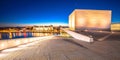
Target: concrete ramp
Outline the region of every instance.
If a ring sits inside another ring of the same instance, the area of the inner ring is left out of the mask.
[[[76,39],[87,42],[93,42],[93,38],[88,36],[87,36],[74,32],[67,29],[61,29],[63,30],[70,35]]]

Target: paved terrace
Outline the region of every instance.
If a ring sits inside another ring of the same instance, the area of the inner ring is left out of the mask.
[[[26,45],[22,45],[17,47],[12,48],[1,51],[0,56],[0,60],[120,60],[120,41],[97,41],[93,43],[89,43],[74,39],[75,38],[68,38],[57,36],[51,36],[53,37],[49,37],[45,39],[36,41],[37,42],[30,43]]]
[[[120,41],[120,32],[114,32],[100,31],[81,31],[83,32],[80,31],[76,31],[77,33],[82,34],[87,36],[91,36],[90,35],[94,38],[95,41]]]

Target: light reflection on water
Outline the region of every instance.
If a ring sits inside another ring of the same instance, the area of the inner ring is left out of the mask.
[[[72,37],[70,35],[63,31],[60,32],[58,33],[59,32],[55,33],[56,32],[50,33],[44,32],[44,33],[30,32],[19,32],[5,33],[6,32],[2,33],[4,32],[0,32],[0,40],[9,39],[22,38],[36,37],[44,36],[48,36],[52,35],[66,37]]]
[[[53,35],[53,33],[36,33],[28,32],[24,33],[20,32],[6,33],[2,33],[4,32],[0,33],[0,39],[3,39],[1,40],[5,39],[9,39],[22,38],[35,37],[42,36],[46,36]]]

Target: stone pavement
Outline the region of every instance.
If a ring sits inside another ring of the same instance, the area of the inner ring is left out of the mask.
[[[78,40],[72,39],[72,41],[73,41],[84,46],[89,50],[92,51],[101,56],[104,58],[106,58],[108,60],[120,60],[120,41],[114,40],[116,41],[108,41],[110,40],[104,41],[96,41],[92,43],[83,42]]]
[[[24,46],[22,47],[23,46],[14,47],[18,49],[17,50],[13,49],[15,51],[10,50],[6,51],[1,51],[0,56],[0,60],[120,60],[120,42],[118,41],[109,42],[105,41],[101,42],[89,43],[84,42],[77,40],[73,38],[67,38],[56,36],[52,37],[51,39],[47,39],[41,40],[34,42],[35,43],[27,46],[22,45]]]

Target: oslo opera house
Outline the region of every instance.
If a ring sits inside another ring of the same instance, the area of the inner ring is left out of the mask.
[[[69,16],[69,26],[70,30],[87,30],[85,29],[92,30],[110,30],[111,18],[111,10],[89,10],[79,9],[75,9]]]

